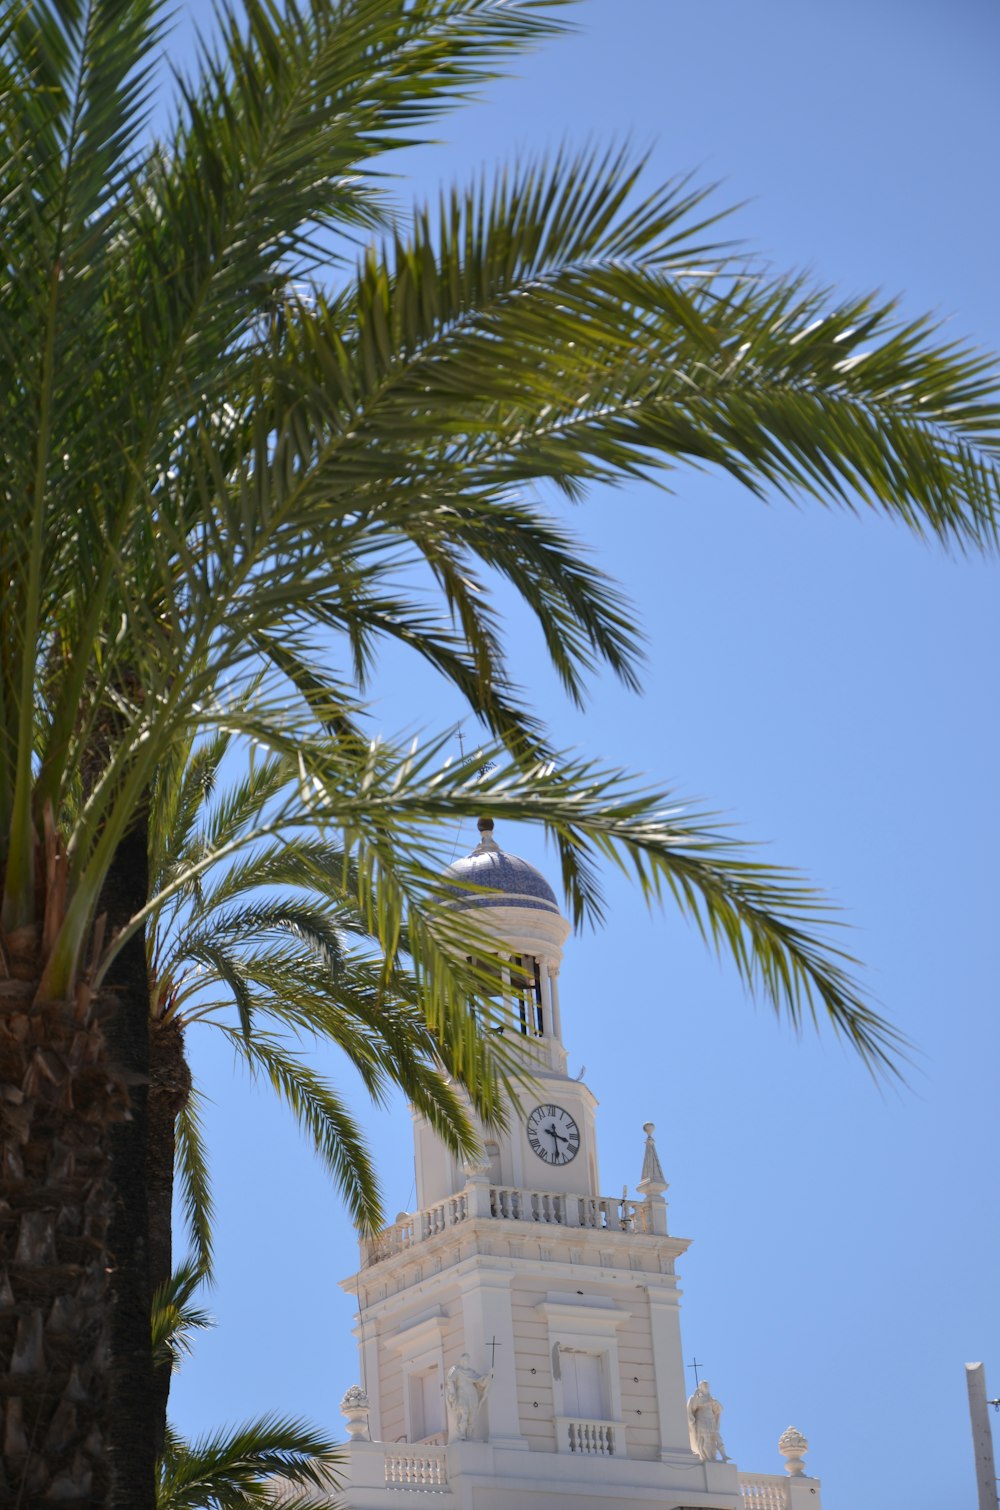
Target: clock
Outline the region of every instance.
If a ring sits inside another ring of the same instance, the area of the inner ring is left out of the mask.
[[[580,1132],[572,1116],[561,1106],[550,1104],[536,1106],[527,1119],[526,1127],[529,1144],[533,1152],[544,1162],[550,1165],[565,1165],[573,1160],[580,1148]]]

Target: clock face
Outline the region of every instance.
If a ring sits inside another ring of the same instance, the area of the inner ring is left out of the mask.
[[[544,1162],[550,1165],[566,1165],[574,1159],[580,1148],[580,1132],[573,1118],[565,1109],[553,1104],[543,1104],[535,1108],[528,1117],[526,1125],[529,1144],[533,1152]]]

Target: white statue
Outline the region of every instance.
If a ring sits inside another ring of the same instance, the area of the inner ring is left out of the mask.
[[[488,1375],[479,1375],[472,1369],[468,1353],[463,1353],[458,1362],[447,1373],[444,1393],[448,1424],[448,1442],[470,1440],[472,1435],[480,1409],[493,1378],[492,1370]]]
[[[719,1401],[712,1396],[708,1380],[703,1380],[698,1385],[695,1392],[688,1399],[687,1410],[691,1450],[705,1462],[714,1461],[719,1458],[724,1462],[728,1461],[719,1429],[719,1425],[723,1407]]]

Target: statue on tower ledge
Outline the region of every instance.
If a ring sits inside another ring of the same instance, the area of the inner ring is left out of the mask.
[[[456,1364],[448,1371],[444,1392],[448,1426],[448,1442],[471,1440],[480,1409],[493,1378],[492,1370],[488,1375],[479,1375],[472,1369],[468,1353],[463,1353]]]
[[[724,1462],[728,1462],[719,1428],[723,1406],[712,1396],[708,1380],[702,1380],[687,1401],[687,1410],[691,1450],[706,1463],[720,1459]]]

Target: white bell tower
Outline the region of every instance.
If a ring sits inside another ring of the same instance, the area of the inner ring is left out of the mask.
[[[716,1460],[711,1432],[694,1433],[685,1389],[675,1262],[689,1244],[667,1233],[666,1183],[648,1122],[637,1199],[601,1195],[594,1097],[584,1083],[567,1076],[558,984],[562,951],[570,929],[547,882],[533,866],[497,846],[490,820],[481,820],[478,847],[451,867],[457,906],[474,910],[502,962],[505,1031],[523,1036],[537,1088],[520,1094],[504,1133],[481,1129],[483,1163],[459,1166],[421,1116],[414,1117],[417,1208],[362,1246],[361,1267],[342,1287],[358,1299],[357,1336],[362,1382],[347,1392],[342,1405],[350,1434],[344,1510],[405,1510],[410,1503],[470,1510],[537,1510],[557,1506],[610,1510],[626,1504],[668,1510],[742,1510],[749,1504],[776,1510],[820,1510],[816,1479],[742,1475],[731,1462]],[[702,1429],[712,1418],[695,1402]]]

